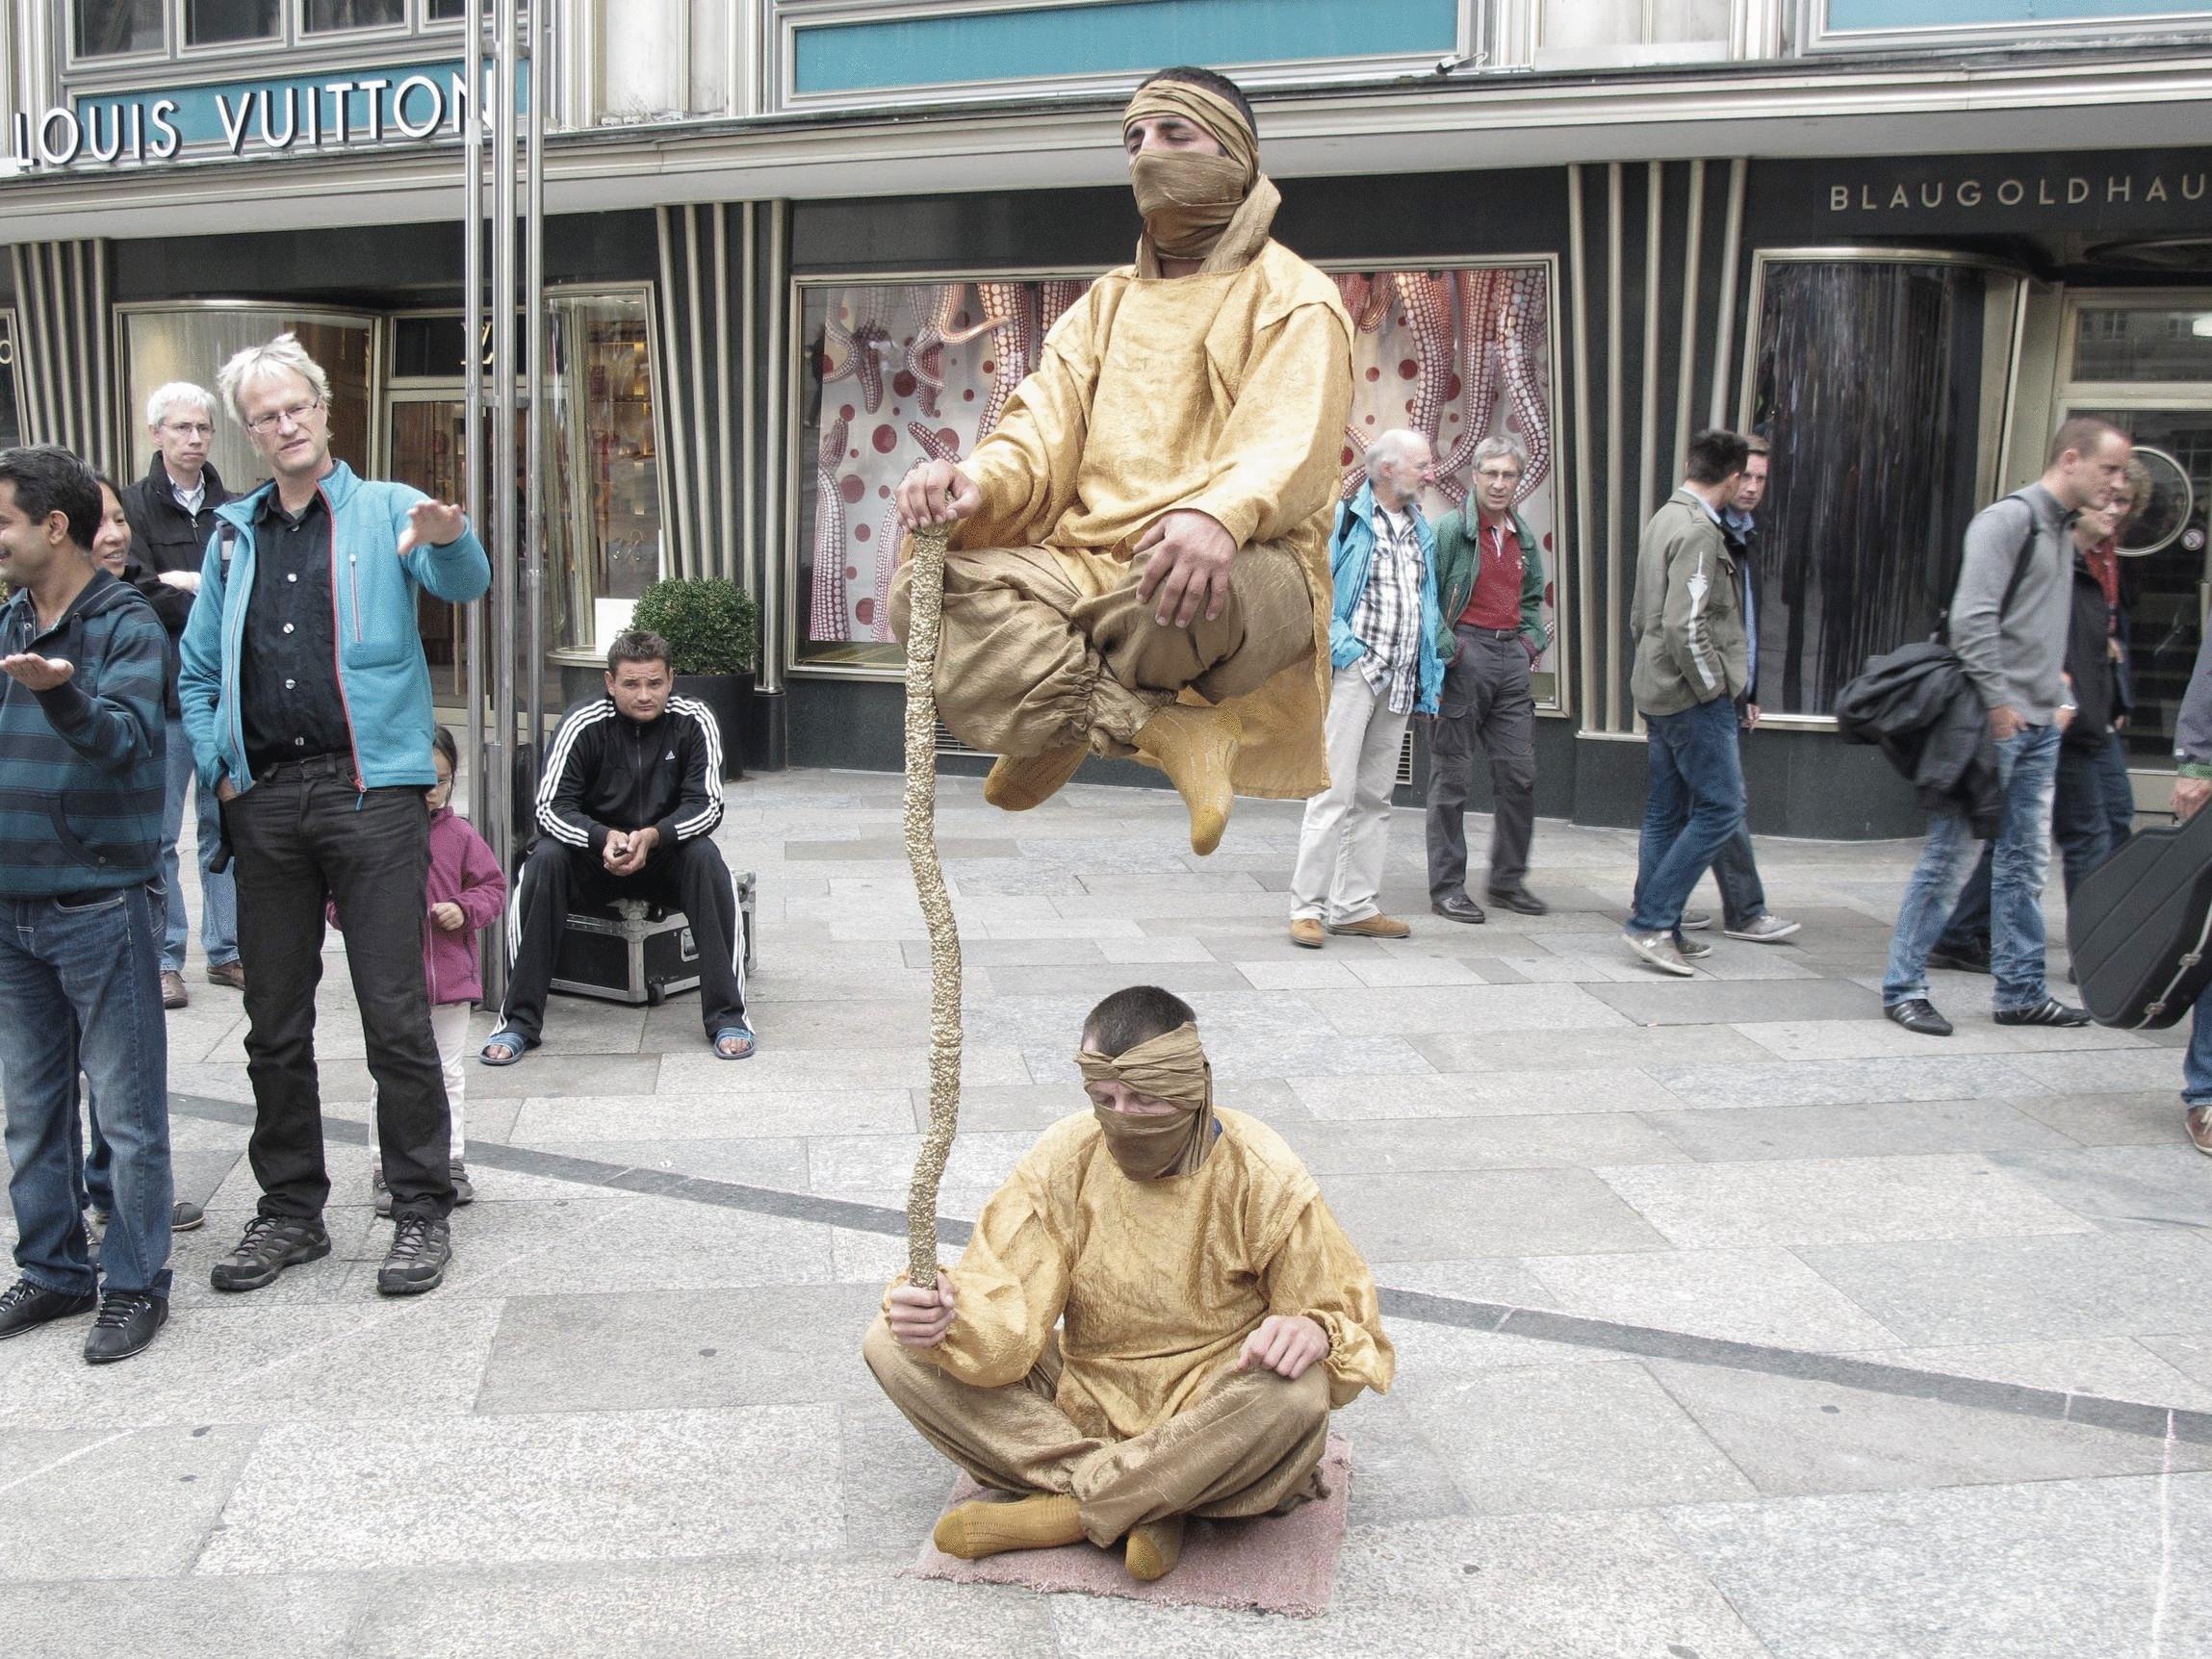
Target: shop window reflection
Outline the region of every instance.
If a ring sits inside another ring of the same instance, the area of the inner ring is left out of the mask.
[[[14,447],[22,443],[18,381],[15,316],[13,311],[0,310],[0,448]]]
[[[282,0],[186,0],[184,40],[187,47],[278,38],[282,30]]]
[[[886,606],[900,538],[891,494],[901,475],[925,457],[959,460],[991,430],[1055,321],[1083,297],[1088,277],[989,278],[801,284],[797,487],[794,499],[792,669],[892,674],[902,662]],[[1548,574],[1547,623],[1557,633],[1563,501],[1557,484],[1555,270],[1550,261],[1410,270],[1349,270],[1332,273],[1354,323],[1354,404],[1340,450],[1347,497],[1363,481],[1362,451],[1379,430],[1412,425],[1434,441],[1438,483],[1423,498],[1432,518],[1466,501],[1475,445],[1491,434],[1511,435],[1530,456],[1517,506],[1542,549]],[[1556,707],[1563,679],[1556,643],[1538,665],[1534,688],[1539,703]]]
[[[1965,529],[1984,493],[1983,413],[2001,394],[2005,366],[1984,341],[1993,289],[2009,317],[2014,280],[1971,266],[1929,262],[1762,259],[1748,427],[1771,443],[1769,496],[1760,514],[1759,615],[1762,707],[1780,715],[1830,716],[1836,694],[1872,655],[1929,633],[1956,580]],[[1996,389],[1984,391],[1985,356]]]
[[[630,604],[662,574],[663,528],[651,312],[647,294],[639,292],[557,294],[552,297],[552,474],[548,481],[546,558],[553,609],[551,637],[558,649],[588,654],[601,651],[626,624]]]
[[[80,57],[105,57],[162,51],[165,47],[164,0],[78,0],[75,9],[75,53]]]
[[[308,0],[303,18],[304,32],[317,33],[391,27],[406,22],[407,0]]]

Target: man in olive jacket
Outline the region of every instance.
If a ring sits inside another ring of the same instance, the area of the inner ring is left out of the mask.
[[[1447,919],[1479,925],[1486,914],[1466,889],[1468,854],[1464,816],[1478,741],[1488,754],[1494,812],[1487,886],[1491,902],[1523,914],[1544,914],[1549,906],[1525,887],[1534,815],[1534,706],[1530,671],[1548,640],[1541,616],[1546,578],[1538,543],[1512,504],[1527,465],[1524,451],[1510,439],[1492,436],[1478,446],[1472,458],[1475,511],[1448,513],[1435,526],[1440,611],[1452,629],[1440,642],[1446,672],[1440,704],[1429,732],[1427,843],[1432,910]]]
[[[1680,926],[1685,901],[1720,848],[1739,830],[1744,810],[1744,790],[1736,736],[1736,700],[1748,685],[1748,650],[1737,572],[1718,515],[1734,498],[1749,451],[1742,436],[1708,429],[1689,441],[1685,481],[1654,515],[1640,541],[1631,624],[1635,650],[1630,689],[1648,728],[1649,780],[1635,896],[1623,939],[1634,955],[1663,971],[1687,977],[1710,945],[1685,943]]]

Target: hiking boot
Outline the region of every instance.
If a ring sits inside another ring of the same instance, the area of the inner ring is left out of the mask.
[[[0,1295],[0,1340],[17,1336],[45,1323],[93,1311],[99,1299],[93,1291],[74,1295],[46,1289],[23,1278]]]
[[[456,1208],[473,1203],[476,1194],[463,1162],[456,1161],[450,1164],[449,1174],[453,1192],[453,1202]]]
[[[424,1293],[441,1285],[451,1255],[449,1225],[446,1221],[417,1214],[398,1218],[393,1245],[377,1274],[376,1289],[381,1295],[404,1295]]]
[[[268,1287],[287,1268],[328,1256],[332,1248],[328,1235],[319,1221],[258,1214],[249,1221],[238,1246],[211,1268],[210,1281],[215,1290],[246,1291]]]
[[[371,1186],[375,1215],[381,1218],[390,1218],[393,1213],[393,1198],[385,1180],[380,1165],[373,1165],[371,1176]]]
[[[87,1364],[99,1365],[128,1359],[145,1350],[168,1317],[168,1299],[152,1293],[110,1291],[102,1297],[94,1322],[86,1339],[83,1351]]]

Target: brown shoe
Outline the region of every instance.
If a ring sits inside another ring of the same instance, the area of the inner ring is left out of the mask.
[[[1330,925],[1327,932],[1340,935],[1384,939],[1403,939],[1410,936],[1411,929],[1406,922],[1379,912],[1355,922]]]
[[[2199,1105],[2189,1108],[2185,1114],[2185,1129],[2192,1143],[2201,1153],[2212,1155],[2212,1106]]]
[[[211,965],[207,971],[207,978],[212,983],[227,986],[243,993],[245,986],[245,977],[242,962],[235,958],[225,963]]]
[[[1056,793],[1070,779],[1089,752],[1086,745],[1074,745],[1029,756],[1000,756],[993,764],[983,787],[987,803],[1008,812],[1032,809]]]
[[[163,970],[160,977],[163,1008],[167,1009],[181,1008],[188,1005],[189,998],[181,971]]]
[[[1293,919],[1289,926],[1289,934],[1293,944],[1311,949],[1322,949],[1325,943],[1325,930],[1318,920],[1306,917]]]
[[[1190,813],[1190,839],[1194,853],[1208,855],[1219,846],[1233,806],[1232,772],[1242,733],[1242,718],[1225,710],[1170,703],[1157,710],[1136,733],[1135,744],[1142,756],[1161,767],[1182,797]]]

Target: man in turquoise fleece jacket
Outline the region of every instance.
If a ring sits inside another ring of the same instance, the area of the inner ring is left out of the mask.
[[[433,723],[429,680],[416,619],[420,592],[463,603],[487,591],[489,561],[460,510],[399,484],[363,480],[330,455],[328,378],[290,334],[235,355],[219,373],[219,395],[273,474],[270,482],[220,509],[181,648],[180,701],[201,783],[216,792],[237,876],[248,1062],[257,1113],[248,1154],[263,1195],[238,1247],[211,1270],[215,1289],[244,1292],[270,1285],[288,1267],[330,1254],[322,1212],[328,1194],[313,1031],[326,893],[337,908],[378,1096],[378,1138],[397,1231],[376,1286],[386,1295],[422,1292],[440,1285],[450,1255],[449,1111],[422,965]]]

